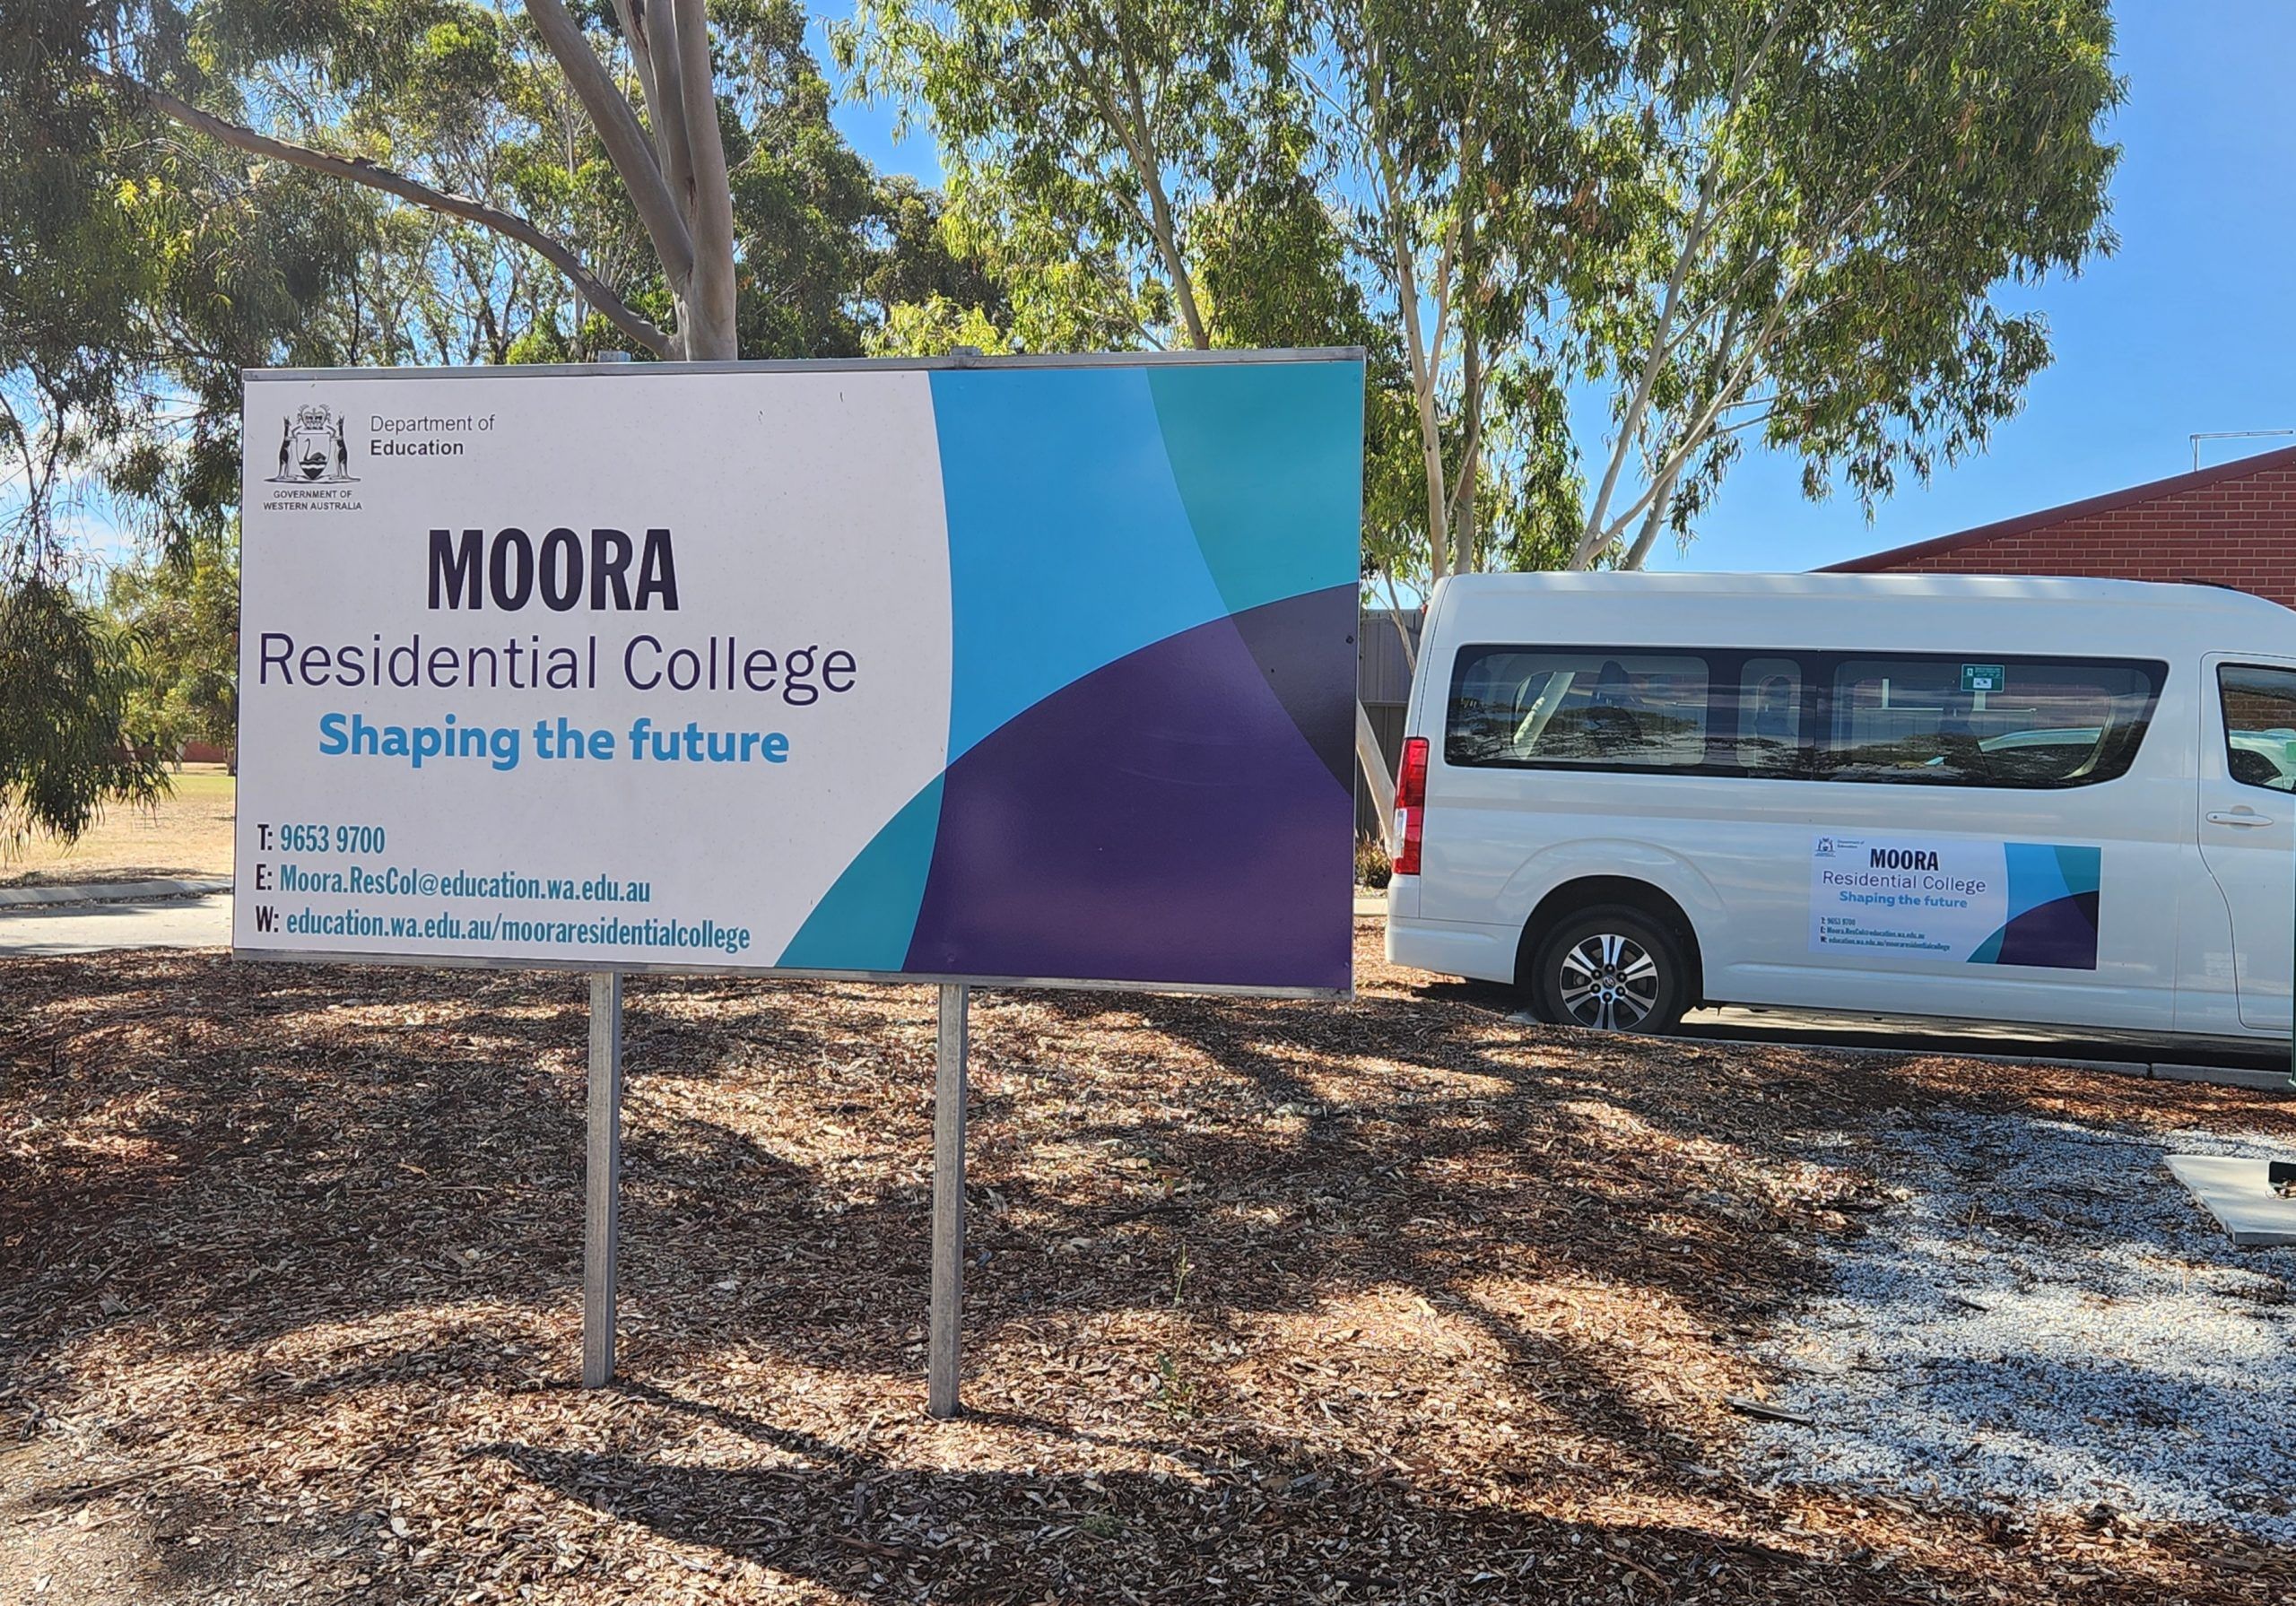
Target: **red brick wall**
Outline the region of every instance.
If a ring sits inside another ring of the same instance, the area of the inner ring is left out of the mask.
[[[1889,569],[1900,572],[2045,574],[2160,581],[2200,580],[2232,586],[2296,607],[2296,464],[2023,530],[1951,550],[1891,563]]]

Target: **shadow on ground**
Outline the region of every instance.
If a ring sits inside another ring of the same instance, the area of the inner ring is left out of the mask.
[[[138,1536],[127,1600],[171,1600],[275,1575],[297,1598],[461,1600],[548,1583],[580,1601],[757,1597],[997,1600],[1518,1598],[1534,1583],[1557,1598],[1978,1599],[2004,1580],[2035,1599],[2077,1585],[2095,1599],[2216,1598],[2221,1535],[2034,1530],[2006,1551],[1979,1515],[1779,1485],[1740,1466],[1743,1421],[1728,1402],[1767,1387],[1750,1347],[1815,1275],[1815,1249],[1868,1230],[1881,1178],[1813,1143],[1891,1110],[1943,1103],[2012,1118],[2288,1124],[2256,1095],[1985,1066],[1595,1037],[1524,1026],[1381,965],[1366,941],[1361,997],[1348,1005],[1051,993],[976,996],[967,1421],[935,1427],[919,1417],[930,1161],[931,993],[854,985],[646,979],[630,985],[622,1390],[567,1389],[576,1341],[585,986],[570,976],[239,966],[213,956],[136,954],[7,965],[0,1053],[0,1409],[27,1446],[0,1464],[0,1513],[27,1515],[25,1546],[97,1519]]]

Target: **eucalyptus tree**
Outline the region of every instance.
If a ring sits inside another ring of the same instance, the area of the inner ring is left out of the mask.
[[[127,716],[140,741],[168,753],[195,741],[230,750],[236,748],[239,592],[236,530],[224,534],[204,534],[173,554],[151,553],[113,569],[106,579],[102,607],[134,649],[137,681]]]
[[[1581,568],[1605,553],[1639,567],[1665,530],[1685,535],[1749,439],[1799,456],[1813,498],[1841,476],[1870,507],[1907,471],[1920,478],[1981,446],[2051,356],[2045,319],[1999,305],[2000,288],[2070,273],[2112,245],[2105,190],[2118,153],[2098,132],[2120,96],[2107,0],[1658,0],[1629,7],[1622,71],[1590,115],[1595,124],[1631,132],[1631,166],[1599,179],[1590,201],[1607,238],[1596,270],[1575,282],[1567,312],[1593,378],[1610,393],[1610,427],[1570,564]]]
[[[123,498],[161,536],[221,528],[237,495],[238,367],[311,353],[300,324],[308,294],[341,280],[369,214],[358,200],[294,169],[252,170],[221,162],[204,142],[164,140],[86,79],[90,18],[53,0],[0,0],[0,848],[36,829],[70,835],[85,827],[106,799],[150,797],[163,781],[156,753],[132,719],[137,677],[132,647],[88,604],[78,531],[120,523]]]
[[[1315,98],[1356,225],[1360,260],[1403,339],[1419,414],[1427,509],[1417,579],[1523,559],[1554,567],[1640,566],[1665,530],[1685,536],[1749,438],[1802,456],[1807,491],[1821,496],[1839,473],[1868,501],[1981,445],[2049,355],[2043,320],[1999,307],[1999,287],[2078,268],[2109,243],[2104,191],[2116,155],[2097,131],[2119,94],[2103,0],[1328,0],[1294,77]],[[1609,424],[1578,488],[1570,443],[1554,447],[1569,395],[1608,402]],[[1493,551],[1475,529],[1487,507],[1518,532],[1511,550]],[[1495,434],[1520,455],[1508,464],[1487,461]],[[1487,496],[1491,469],[1519,493]]]
[[[1096,345],[1213,346],[1216,333],[1196,251],[1197,213],[1214,197],[1234,191],[1293,120],[1280,100],[1287,35],[1283,9],[1168,0],[863,0],[832,37],[860,94],[890,97],[928,116],[948,173],[954,228],[998,243],[1016,302],[1064,306],[1078,334],[1097,329]]]
[[[74,501],[177,549],[227,523],[238,496],[238,369],[274,363],[501,361],[587,356],[609,344],[665,359],[857,352],[873,319],[868,284],[919,240],[897,224],[916,198],[886,191],[829,124],[830,92],[805,46],[806,14],[791,0],[363,0],[350,5],[276,6],[259,0],[0,0],[0,592],[24,641],[77,639],[85,651],[30,653],[0,681],[0,827],[78,830],[100,796],[150,789],[150,774],[105,766],[119,751],[115,643],[75,594]],[[22,734],[53,727],[96,734],[34,749]],[[926,255],[961,291],[965,274],[935,241]]]
[[[555,85],[520,72],[509,18],[466,0],[387,0],[360,7],[282,8],[248,0],[60,0],[75,22],[48,74],[55,100],[109,99],[123,115],[172,123],[231,152],[361,187],[523,246],[550,264],[583,299],[633,344],[662,358],[729,359],[738,354],[737,239],[726,125],[743,129],[734,93],[722,90],[707,0],[619,0],[589,28],[560,0],[523,0],[520,34],[555,68]],[[406,124],[430,166],[453,170],[457,152],[482,161],[522,159],[499,125],[504,113],[561,129],[578,182],[579,146],[593,139],[648,248],[661,283],[660,306],[644,306],[632,273],[614,282],[559,229],[499,197],[466,194],[359,135]],[[802,13],[784,0],[724,0],[719,11],[736,25],[770,35],[802,34]],[[323,86],[326,98],[300,122],[284,86],[300,72]]]
[[[1420,517],[1408,540],[1379,560],[1387,577],[1422,588],[1448,574],[1543,558],[1555,548],[1557,506],[1576,497],[1569,454],[1556,428],[1572,343],[1561,309],[1605,243],[1606,219],[1588,200],[1601,176],[1622,165],[1615,128],[1588,113],[1621,66],[1613,8],[1587,0],[1324,0],[1289,69],[1328,152],[1333,204],[1349,221],[1358,274],[1400,343],[1417,435]]]
[[[1368,309],[1339,222],[1317,181],[1322,154],[1289,63],[1306,42],[1307,13],[1292,7],[1186,0],[864,0],[834,40],[860,94],[888,98],[930,121],[949,178],[948,236],[995,265],[1009,301],[1004,325],[940,301],[896,308],[887,331],[913,351],[990,343],[1005,350],[1363,344],[1372,355],[1367,418],[1371,517],[1385,529],[1396,511],[1392,473],[1397,410],[1384,404],[1399,378],[1393,343]],[[1357,757],[1385,819],[1393,786],[1368,720],[1358,708]]]

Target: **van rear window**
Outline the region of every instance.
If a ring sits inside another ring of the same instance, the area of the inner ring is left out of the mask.
[[[1705,759],[1709,686],[1707,660],[1692,655],[1487,648],[1470,658],[1463,655],[1456,675],[1446,735],[1446,762],[1457,765],[1595,764],[1661,768],[1697,766]]]
[[[1704,647],[1564,647],[1509,644],[1463,647],[1454,664],[1443,753],[1451,767],[1543,767],[1739,775],[1786,779],[2020,788],[2080,786],[2116,778],[2132,764],[2167,673],[2160,662],[1936,653],[1886,656]]]

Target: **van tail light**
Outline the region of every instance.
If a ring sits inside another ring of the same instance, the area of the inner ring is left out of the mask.
[[[1395,874],[1418,875],[1421,869],[1426,777],[1430,744],[1425,737],[1410,737],[1404,744],[1396,794],[1396,851],[1391,864]]]

